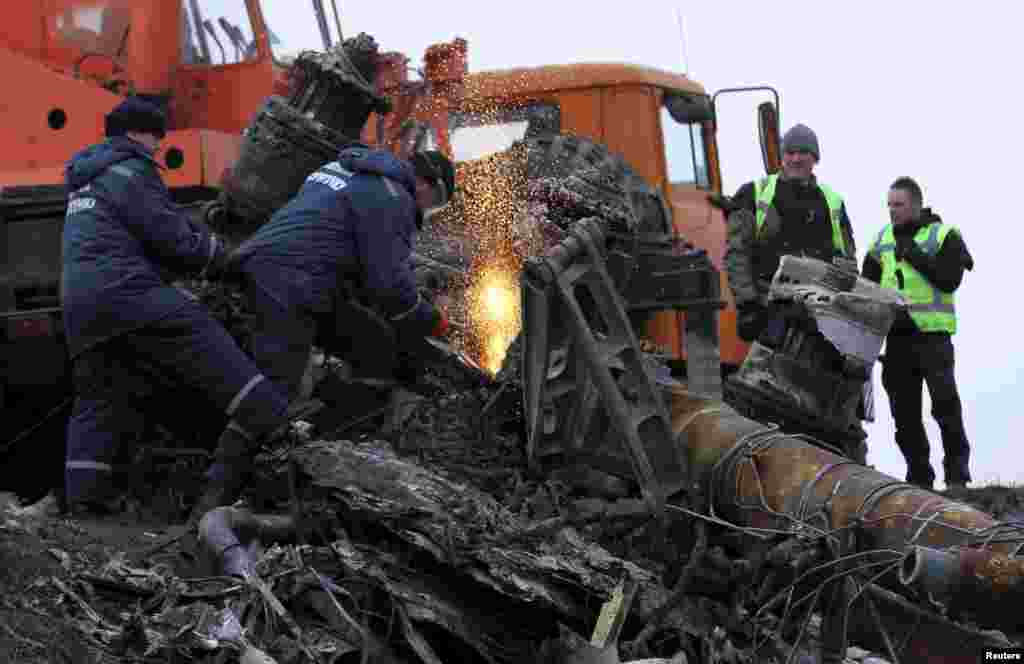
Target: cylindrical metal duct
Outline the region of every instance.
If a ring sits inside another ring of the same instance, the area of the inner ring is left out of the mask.
[[[800,534],[840,539],[843,556],[872,568],[873,584],[867,584],[849,605],[848,632],[851,638],[882,652],[894,643],[881,634],[885,628],[901,630],[898,648],[902,661],[956,664],[974,662],[983,647],[1004,646],[1008,643],[998,632],[987,632],[954,622],[881,586],[902,590],[898,577],[906,547],[916,545],[933,550],[960,546],[959,572],[953,572],[946,556],[927,557],[920,572],[934,590],[972,601],[975,608],[986,598],[1000,597],[995,588],[1002,586],[1006,602],[1015,602],[1022,561],[1012,557],[1024,542],[1024,527],[999,523],[985,512],[903,482],[832,452],[820,441],[779,433],[778,428],[745,418],[721,402],[697,396],[678,386],[665,388],[676,443],[686,450],[692,476],[705,490],[707,516],[729,522],[757,534]],[[1000,613],[979,611],[983,626],[1020,630],[1024,627],[1024,615],[1003,609]],[[983,577],[963,584],[965,569]],[[998,575],[995,570],[1015,570],[1010,577]],[[947,574],[958,574],[951,582]]]
[[[1003,629],[1018,630],[1022,622],[1019,609],[1024,599],[1024,559],[985,549],[958,547],[946,550],[939,550],[921,546],[909,548],[901,564],[900,581],[906,586],[918,589],[933,599],[946,604],[953,613],[969,613],[974,619],[987,625]]]

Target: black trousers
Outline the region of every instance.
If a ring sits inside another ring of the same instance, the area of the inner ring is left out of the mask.
[[[890,335],[887,340],[885,357],[882,375],[883,385],[888,394],[896,430],[895,437],[907,463],[907,481],[927,487],[931,486],[935,476],[929,460],[929,444],[922,416],[922,386],[926,382],[932,402],[932,415],[940,429],[944,452],[944,473],[946,482],[970,482],[969,461],[970,448],[963,423],[962,410],[954,375],[954,349],[950,335],[942,333],[921,333],[908,335]]]

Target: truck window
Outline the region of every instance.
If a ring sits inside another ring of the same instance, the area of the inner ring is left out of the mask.
[[[700,122],[681,122],[674,117],[680,113],[668,102],[670,97],[666,94],[666,103],[661,110],[661,122],[669,182],[673,184],[690,184],[702,189],[710,188],[704,148],[702,126]]]
[[[258,53],[245,0],[183,0],[182,23],[182,62],[186,64],[215,66],[245,62],[256,59]]]
[[[130,27],[130,17],[128,8],[122,0],[109,0],[105,2],[97,2],[92,5],[69,7],[56,16],[57,35],[62,40],[86,53],[113,56],[121,55],[125,47]]]
[[[450,144],[455,161],[467,161],[479,159],[510,148],[516,141],[543,133],[560,131],[560,111],[555,103],[537,103],[528,105],[500,108],[483,112],[461,112],[452,114],[450,120]]]

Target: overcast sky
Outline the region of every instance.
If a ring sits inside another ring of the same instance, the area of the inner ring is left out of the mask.
[[[973,452],[971,467],[976,481],[1024,481],[1024,465],[1015,436],[1024,428],[1024,408],[1019,393],[1024,381],[1014,267],[1022,261],[1012,198],[1024,189],[1013,165],[1023,152],[1019,98],[1022,10],[1013,2],[719,2],[684,3],[655,0],[609,3],[573,0],[520,0],[513,2],[338,2],[345,35],[368,32],[387,50],[403,51],[418,62],[427,45],[459,36],[468,39],[470,70],[588,61],[626,61],[680,71],[685,66],[676,9],[682,12],[687,70],[709,90],[742,85],[770,84],[780,91],[782,129],[801,121],[817,131],[823,156],[817,174],[845,196],[857,238],[859,258],[887,219],[884,202],[888,184],[898,176],[911,175],[923,185],[927,202],[947,222],[958,226],[977,263],[958,293],[957,375]],[[732,100],[721,108],[719,135],[727,193],[762,173],[753,116],[756,98]],[[321,47],[308,2],[301,0],[262,0],[270,25],[284,41],[312,49]],[[869,463],[902,479],[905,463],[894,442],[891,418],[877,366],[875,373],[877,422],[871,425]],[[930,415],[925,418],[933,447],[932,462],[941,481],[941,443]]]

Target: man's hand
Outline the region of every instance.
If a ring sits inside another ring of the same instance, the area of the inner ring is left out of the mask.
[[[414,277],[418,287],[422,290],[426,290],[432,292],[441,291],[445,286],[445,276],[435,268],[421,264],[414,269]]]
[[[812,317],[805,301],[802,297],[788,297],[774,301],[774,307],[777,315],[782,316],[788,319],[804,319]]]
[[[221,280],[239,283],[242,281],[241,261],[242,257],[239,252],[238,247],[231,247],[222,269]]]
[[[758,301],[754,300],[743,304],[738,307],[737,324],[737,333],[743,341],[751,342],[757,339],[761,332],[764,324],[765,313],[765,309]]]
[[[222,243],[221,250],[205,272],[204,277],[208,280],[237,285],[242,285],[243,279],[240,264],[241,257],[238,251],[238,246],[231,242],[218,236],[218,240]]]
[[[917,246],[912,237],[906,236],[901,236],[896,238],[895,257],[897,261],[902,261],[909,260],[909,258],[917,248]]]
[[[733,210],[738,208],[731,198],[715,193],[707,195],[707,200],[714,206],[720,209],[728,216]]]

